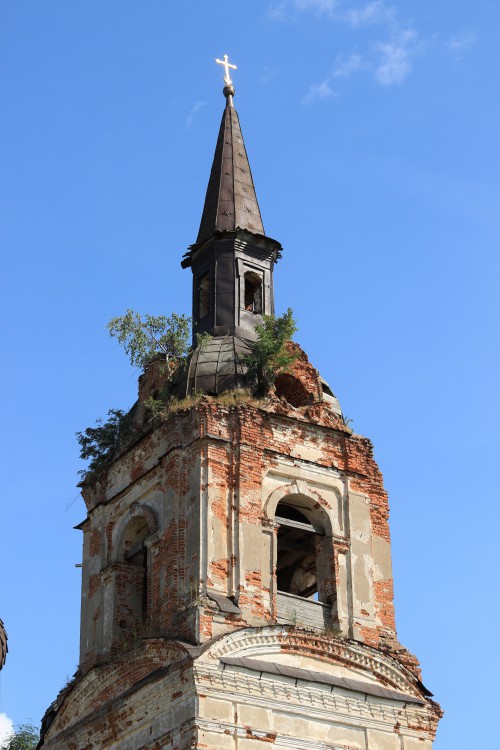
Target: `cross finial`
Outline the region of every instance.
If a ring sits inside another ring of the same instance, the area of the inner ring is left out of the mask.
[[[223,60],[216,58],[215,62],[224,66],[225,73],[224,80],[227,86],[232,86],[232,81],[229,73],[229,69],[237,69],[237,66],[229,63],[227,54],[225,54]]]

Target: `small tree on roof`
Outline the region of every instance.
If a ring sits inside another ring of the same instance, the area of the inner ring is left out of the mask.
[[[292,309],[288,309],[282,316],[263,315],[263,323],[256,326],[256,331],[259,338],[251,344],[251,351],[244,359],[247,369],[247,381],[254,386],[256,395],[261,397],[267,394],[274,383],[278,374],[289,371],[297,355],[287,346],[297,329]]]
[[[101,419],[96,420],[96,427],[87,427],[84,431],[76,433],[77,439],[80,446],[80,457],[85,460],[90,459],[90,463],[86,469],[79,472],[82,476],[89,474],[98,473],[112,455],[118,445],[123,424],[126,415],[122,410],[110,409],[108,412],[108,418],[105,422]]]
[[[129,309],[125,315],[116,317],[109,322],[107,327],[111,337],[115,337],[122,346],[132,365],[145,369],[150,360],[157,355],[162,355],[169,365],[177,366],[186,358],[189,351],[189,342],[191,322],[191,317],[174,313],[170,316],[154,316],[147,314],[142,318],[140,314]]]
[[[177,367],[185,361],[190,351],[191,318],[182,314],[163,315],[155,316],[147,314],[143,317],[129,308],[124,315],[113,318],[107,326],[111,337],[116,338],[129,358],[131,365],[145,370],[150,362],[158,357],[164,361],[163,388],[158,398],[151,397],[144,402],[154,416],[163,409],[168,398],[171,379]],[[106,465],[118,447],[121,439],[128,429],[128,415],[118,409],[110,409],[106,420],[98,419],[95,426],[76,433],[77,439],[80,446],[80,457],[85,460],[91,459],[88,468],[79,472],[84,478],[97,473]],[[202,346],[212,337],[208,334],[197,335],[197,343]]]

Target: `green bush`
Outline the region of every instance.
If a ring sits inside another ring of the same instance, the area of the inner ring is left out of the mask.
[[[288,345],[297,328],[292,309],[289,309],[279,318],[272,315],[263,315],[263,323],[256,326],[258,338],[251,346],[251,352],[243,359],[247,367],[247,379],[257,396],[261,397],[267,394],[274,383],[278,374],[289,370],[297,356],[295,352],[291,351]]]

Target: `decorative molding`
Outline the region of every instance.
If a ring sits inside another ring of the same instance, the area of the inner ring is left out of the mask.
[[[364,730],[369,728],[392,733],[396,724],[415,737],[420,737],[424,734],[432,735],[433,719],[428,705],[419,706],[412,703],[399,702],[358,694],[333,686],[328,688],[303,681],[251,672],[237,667],[227,666],[222,670],[217,666],[201,664],[197,660],[194,665],[194,676],[199,690],[208,697],[261,707],[275,713],[280,711],[288,715],[293,715],[308,721],[326,722]]]
[[[253,656],[276,653],[294,653],[319,659],[325,663],[335,664],[369,672],[384,684],[391,685],[397,689],[420,698],[420,693],[414,679],[404,667],[391,657],[359,644],[306,631],[277,626],[273,628],[263,628],[259,630],[242,629],[223,637],[210,647],[204,654],[210,658],[217,659],[223,656]]]
[[[264,503],[264,514],[266,518],[271,521],[275,519],[276,509],[279,502],[290,495],[299,495],[310,500],[315,506],[319,506],[323,512],[320,518],[327,523],[324,525],[328,527],[321,530],[326,534],[332,537],[333,531],[330,513],[334,510],[328,502],[315,490],[309,487],[305,480],[296,480],[291,483],[282,485],[274,489],[268,496]]]
[[[338,482],[342,482],[343,474],[337,467],[313,463],[308,460],[281,454],[280,453],[277,462],[277,467],[269,470],[266,476],[274,480],[286,483],[294,480],[297,474],[297,470],[302,471],[307,473],[307,481],[321,488],[329,489],[336,487]],[[331,479],[337,480],[332,484]]]

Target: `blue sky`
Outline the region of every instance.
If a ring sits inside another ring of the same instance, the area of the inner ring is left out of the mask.
[[[0,679],[0,713],[17,723],[32,718],[36,723],[77,665],[78,654],[81,537],[72,527],[85,517],[76,485],[80,463],[75,434],[112,408],[127,408],[135,401],[137,376],[105,329],[106,321],[130,308],[152,313],[190,312],[190,273],[180,268],[180,257],[196,236],[223,104],[221,71],[213,60],[227,52],[239,68],[234,75],[238,108],[267,234],[283,242],[284,254],[275,271],[278,312],[292,305],[300,328],[296,337],[333,389],[357,432],[370,436],[390,494],[397,623],[400,640],[422,660],[423,679],[446,711],[435,746],[439,750],[491,747],[498,658],[494,645],[499,615],[496,530],[498,525],[498,303],[500,216],[499,158],[500,6],[496,0],[373,1],[307,0],[191,3],[154,0],[23,1],[0,4],[0,240],[4,256],[2,280],[2,502],[0,536],[0,614],[8,628],[10,652]]]

